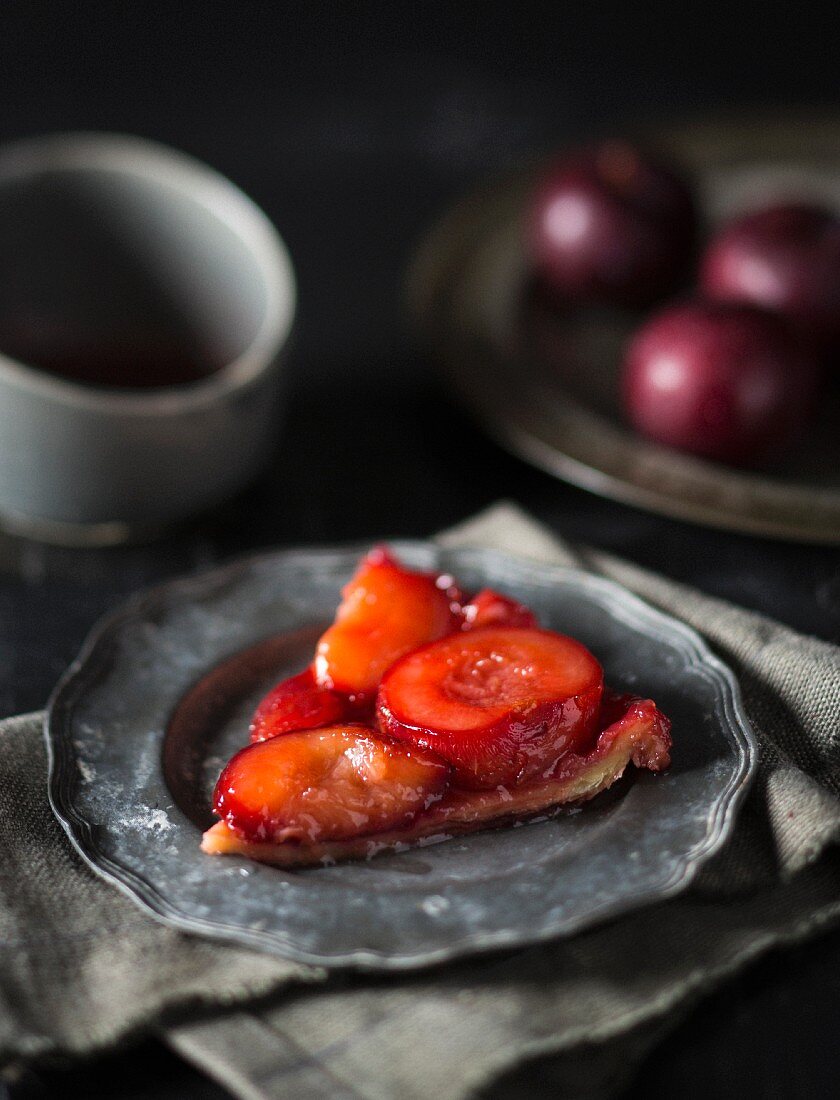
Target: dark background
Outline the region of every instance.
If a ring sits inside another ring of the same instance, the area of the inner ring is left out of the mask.
[[[128,131],[162,140],[206,160],[236,181],[264,207],[289,243],[300,281],[300,314],[292,360],[289,414],[271,467],[255,486],[225,509],[150,546],[103,551],[57,550],[0,535],[0,715],[38,708],[96,618],[130,591],[175,573],[197,569],[257,546],[429,534],[501,496],[514,497],[565,536],[594,543],[828,639],[840,640],[840,554],[703,530],[639,513],[562,485],[499,452],[462,416],[405,329],[399,303],[400,278],[412,247],[437,212],[475,182],[541,150],[652,119],[670,121],[757,108],[773,113],[801,106],[840,109],[837,55],[839,23],[821,21],[801,4],[675,4],[648,15],[640,4],[338,3],[225,0],[41,2],[4,0],[0,7],[0,140],[69,128]],[[698,1008],[644,1067],[630,1096],[835,1096],[840,1066],[835,1034],[840,988],[840,936],[836,932],[803,949],[769,958]],[[79,1092],[101,1097],[215,1097],[222,1095],[151,1042],[86,1067],[33,1072],[12,1090],[17,1100]]]

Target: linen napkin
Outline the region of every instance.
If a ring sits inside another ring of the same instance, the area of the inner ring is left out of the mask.
[[[46,1055],[91,1053],[153,1026],[178,1051],[241,1098],[340,1096],[460,1099],[483,1090],[513,1095],[527,1087],[528,1061],[542,1054],[555,1057],[539,1071],[557,1096],[607,1095],[623,1084],[634,1065],[704,992],[771,947],[800,940],[840,918],[840,728],[840,650],[596,551],[564,546],[514,506],[502,503],[440,539],[448,544],[489,546],[554,563],[572,564],[605,574],[699,629],[735,670],[763,753],[760,774],[742,808],[734,835],[681,896],[568,939],[397,977],[328,976],[321,970],[185,935],[159,925],[82,865],[51,816],[44,790],[45,760],[37,714],[0,723],[0,832],[5,858],[0,866],[0,1058],[7,1066]]]

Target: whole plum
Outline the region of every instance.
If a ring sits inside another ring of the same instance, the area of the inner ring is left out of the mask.
[[[828,209],[808,203],[791,203],[769,207],[737,218],[725,225],[711,241],[701,261],[700,282],[704,295],[715,300],[749,303],[778,311],[790,319],[803,333],[825,347],[836,351],[840,346],[840,218]]]
[[[595,148],[579,151],[552,163],[538,182],[528,210],[526,237],[532,265],[543,286],[560,300],[632,307],[648,306],[677,290],[689,270],[698,220],[689,186],[675,173],[628,143],[606,143]]]
[[[792,441],[805,424],[813,402],[819,373],[815,358],[782,317],[753,306],[689,301],[666,309],[653,316],[636,332],[627,349],[623,365],[622,391],[625,414],[638,431],[657,442],[704,457],[736,465],[749,465],[765,460]]]

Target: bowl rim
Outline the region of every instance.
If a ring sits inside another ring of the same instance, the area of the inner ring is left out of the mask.
[[[178,386],[133,390],[91,386],[54,375],[0,351],[0,382],[60,404],[96,412],[143,416],[178,414],[207,406],[249,385],[275,365],[280,351],[288,341],[296,313],[297,282],[289,250],[274,225],[260,207],[227,177],[196,158],[158,142],[128,134],[81,131],[40,136],[10,143],[0,148],[0,184],[47,171],[68,173],[93,170],[138,179],[179,193],[226,225],[248,249],[260,272],[267,299],[262,321],[248,345],[234,358],[204,378]]]

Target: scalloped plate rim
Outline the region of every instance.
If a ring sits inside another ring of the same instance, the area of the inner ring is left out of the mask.
[[[238,574],[281,558],[288,562],[336,559],[360,553],[369,543],[316,548],[302,547],[258,552],[196,574],[176,577],[136,594],[94,625],[78,654],[57,683],[45,710],[44,729],[48,761],[48,797],[54,814],[78,854],[92,871],[112,884],[148,914],[165,925],[225,942],[233,942],[309,965],[374,972],[415,969],[479,953],[539,943],[569,935],[645,905],[674,896],[690,884],[698,870],[726,841],[758,765],[758,747],[744,708],[738,681],[729,666],[716,656],[698,632],[608,578],[571,566],[552,565],[483,547],[446,547],[424,540],[389,540],[399,554],[400,547],[502,561],[516,570],[532,570],[529,581],[559,579],[599,594],[604,608],[613,616],[617,604],[649,623],[662,625],[669,635],[679,637],[689,666],[708,670],[727,706],[727,733],[738,763],[726,788],[717,797],[705,837],[677,859],[671,874],[629,899],[620,897],[586,913],[522,935],[522,929],[508,928],[494,932],[480,931],[441,949],[399,954],[367,948],[333,954],[300,950],[280,932],[268,930],[255,931],[242,926],[198,918],[182,911],[141,874],[112,860],[98,846],[90,823],[81,815],[63,787],[67,770],[77,760],[66,730],[75,696],[98,669],[95,660],[121,626],[142,612],[151,610],[172,594],[189,599],[191,589],[202,590],[226,583]]]

